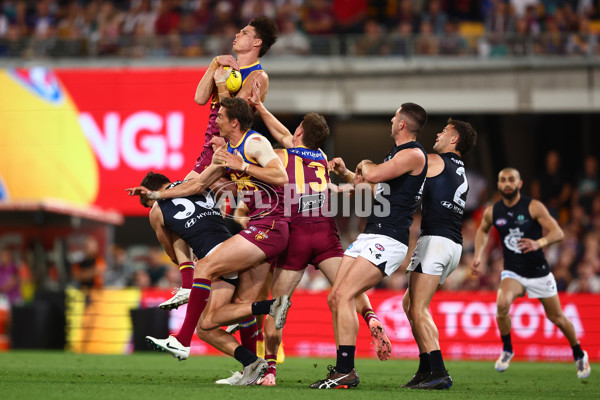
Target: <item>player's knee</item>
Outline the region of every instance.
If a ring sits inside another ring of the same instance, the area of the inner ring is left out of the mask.
[[[327,298],[327,302],[329,307],[332,312],[335,312],[337,309],[337,304],[335,300],[335,296],[333,291],[331,291],[328,296]]]
[[[210,334],[210,331],[202,328],[201,325],[200,323],[196,330],[196,333],[199,339],[206,342]]]
[[[567,322],[566,317],[563,316],[565,315],[557,314],[548,314],[547,317],[553,324],[560,327],[564,326]]]
[[[506,299],[500,298],[497,301],[497,315],[500,316],[506,316],[509,312],[511,304],[511,302]]]

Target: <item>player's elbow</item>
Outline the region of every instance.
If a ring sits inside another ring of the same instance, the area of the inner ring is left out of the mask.
[[[273,183],[278,186],[284,186],[289,183],[289,179],[287,173],[286,174],[284,170],[282,175],[280,172],[275,179]]]
[[[205,105],[208,101],[208,99],[206,96],[202,96],[198,94],[196,94],[194,100],[197,104],[201,105]]]
[[[559,242],[563,240],[564,238],[564,232],[563,230],[559,228],[557,231],[556,236],[557,237],[556,241]]]
[[[383,181],[382,177],[378,174],[376,172],[370,171],[365,171],[363,170],[362,174],[365,180],[372,183],[379,183]]]

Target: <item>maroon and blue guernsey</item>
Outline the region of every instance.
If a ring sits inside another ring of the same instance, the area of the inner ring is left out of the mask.
[[[323,215],[329,210],[329,197],[328,186],[330,182],[329,175],[327,169],[327,159],[322,150],[318,149],[314,150],[301,146],[293,148],[286,149],[287,157],[285,165],[289,180],[289,184],[286,188],[285,192],[286,206],[286,214],[290,214],[292,222],[299,222],[305,218],[310,218],[310,222],[316,222],[325,221],[331,218]]]
[[[271,217],[280,219],[284,219],[284,204],[283,197],[284,189],[280,186],[265,183],[255,178],[244,172],[228,169],[229,175],[232,181],[236,183],[238,198],[242,200],[248,208],[248,216],[252,219]],[[237,150],[247,163],[259,166],[258,162],[246,154],[245,149],[247,141],[255,137],[261,137],[261,134],[253,130],[250,130],[245,133],[240,141],[235,145],[228,143],[227,147],[227,151],[232,154]]]

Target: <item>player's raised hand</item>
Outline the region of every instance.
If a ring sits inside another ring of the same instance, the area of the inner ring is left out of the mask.
[[[234,69],[239,71],[240,67],[238,62],[233,55],[221,55],[216,57],[217,62],[222,66],[228,66]]]
[[[213,77],[215,82],[215,83],[219,84],[221,83],[225,83],[231,74],[232,70],[231,68],[226,69],[222,66],[219,66],[215,72]]]
[[[125,189],[128,193],[129,196],[139,196],[146,195],[146,194],[151,191],[145,187],[141,186],[137,186],[132,188],[127,188]]]
[[[213,151],[215,151],[221,147],[227,145],[227,143],[223,137],[217,136],[213,136],[211,140],[210,139],[210,143],[213,149]]]
[[[227,154],[226,145],[224,144],[219,147],[214,153],[212,160],[212,164],[215,164],[221,166],[225,166]]]
[[[337,175],[341,176],[343,177],[347,175],[348,171],[342,158],[338,157],[336,157],[328,161],[327,168],[328,166],[328,171],[333,172]]]
[[[256,107],[257,105],[262,103],[260,99],[261,99],[261,85],[259,81],[255,79],[252,84],[251,92],[250,95],[247,100],[248,104],[252,107]]]

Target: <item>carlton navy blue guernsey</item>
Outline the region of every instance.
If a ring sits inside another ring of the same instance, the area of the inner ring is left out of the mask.
[[[521,195],[520,199],[514,206],[509,208],[501,200],[494,204],[493,209],[493,223],[500,235],[503,247],[504,263],[504,269],[514,272],[521,276],[528,278],[535,278],[544,276],[551,273],[542,249],[526,253],[522,253],[517,246],[519,238],[527,238],[536,240],[542,237],[542,227],[537,221],[533,220],[529,212],[529,206],[532,200],[530,197]]]
[[[169,229],[177,234],[189,245],[198,259],[204,258],[209,251],[219,244],[231,237],[231,235],[224,223],[223,218],[213,199],[210,195],[199,194],[182,198],[167,199],[157,201],[162,211],[165,226]]]
[[[415,176],[405,174],[378,185],[371,214],[368,218],[364,233],[386,235],[408,246],[409,240],[409,229],[413,220],[413,215],[420,200],[427,171],[427,163],[420,174]],[[412,141],[393,148],[383,161],[386,162],[390,160],[401,150],[412,148],[417,148],[422,151],[426,159],[427,155],[422,146],[417,141]],[[390,189],[386,191],[382,185],[388,185]],[[389,213],[385,212],[389,208]]]
[[[462,245],[462,223],[468,189],[468,184],[463,161],[455,152],[439,154],[444,163],[444,170],[437,176],[427,178],[424,186],[422,206],[421,236],[432,235],[444,237]]]

